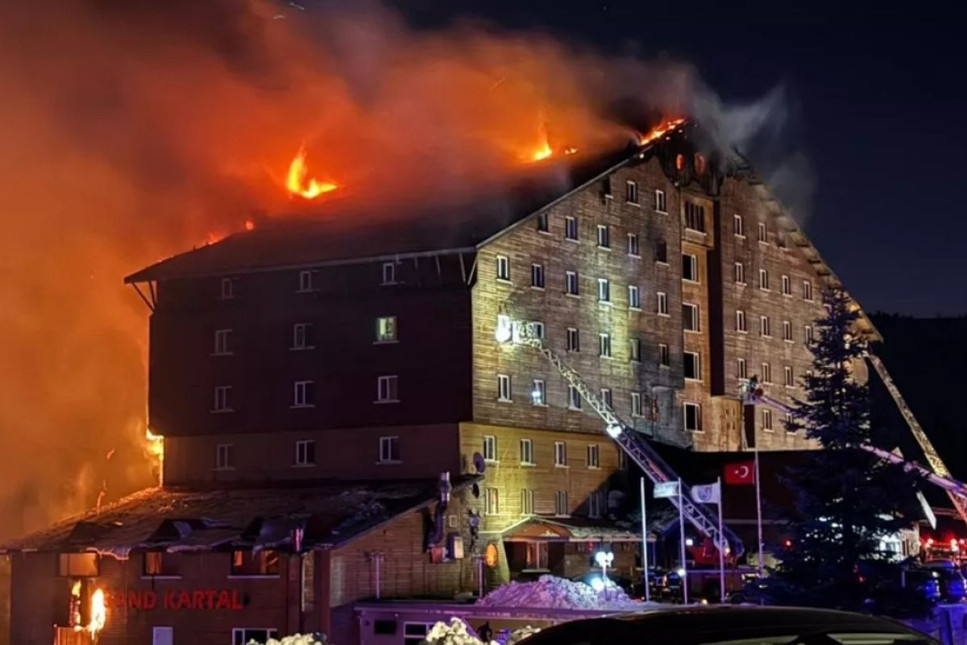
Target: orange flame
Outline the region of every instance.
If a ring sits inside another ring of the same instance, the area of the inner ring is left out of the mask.
[[[256,228],[255,223],[253,220],[250,219],[245,221],[244,226],[245,230],[248,231],[252,231]]]
[[[325,193],[336,190],[337,185],[330,182],[321,182],[313,178],[308,177],[308,168],[306,162],[306,147],[302,146],[290,164],[287,177],[286,186],[290,193],[301,196],[306,199],[313,199]]]
[[[98,589],[91,595],[90,618],[90,622],[87,628],[92,638],[96,640],[97,635],[106,625],[107,612],[106,608],[105,595],[102,589]]]
[[[159,474],[159,480],[163,473],[164,451],[164,436],[153,433],[149,428],[145,428],[145,438],[147,443],[146,448],[147,452],[156,464]]]
[[[638,141],[639,146],[643,146],[661,137],[680,126],[685,122],[685,118],[677,118],[675,119],[665,119],[658,125],[653,128],[646,134],[639,134]]]

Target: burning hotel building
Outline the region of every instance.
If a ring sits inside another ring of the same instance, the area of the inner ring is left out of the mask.
[[[549,159],[496,199],[481,198],[459,209],[427,208],[404,222],[375,224],[363,218],[269,222],[129,275],[150,308],[149,416],[151,430],[164,436],[163,485],[13,543],[12,642],[49,644],[54,624],[63,644],[91,633],[104,645],[139,642],[237,645],[268,635],[320,630],[339,645],[356,642],[352,604],[366,598],[449,597],[479,589],[481,571],[488,586],[536,569],[569,576],[585,571],[589,545],[613,543],[618,566],[633,565],[641,534],[613,520],[631,483],[625,460],[595,412],[538,351],[495,341],[499,315],[534,323],[550,349],[567,361],[628,424],[657,444],[704,452],[739,451],[754,432],[760,450],[801,450],[815,447],[769,409],[746,410],[737,394],[740,383],[755,374],[770,397],[787,401],[800,394],[800,377],[809,369],[812,322],[822,315],[821,291],[839,281],[762,182],[741,161],[704,153],[688,123],[611,156],[568,155]],[[91,608],[101,591],[107,617],[101,630]],[[875,328],[863,317],[863,330],[875,339]]]

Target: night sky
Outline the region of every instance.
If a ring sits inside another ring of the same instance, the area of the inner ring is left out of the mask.
[[[811,163],[816,185],[805,230],[829,264],[867,311],[887,311],[923,316],[967,314],[967,255],[962,248],[967,235],[967,214],[956,198],[967,167],[967,90],[963,81],[966,59],[958,16],[920,2],[890,10],[803,3],[802,7],[783,7],[781,3],[727,2],[649,3],[638,0],[488,0],[450,0],[443,9],[437,0],[396,1],[415,26],[437,26],[458,17],[479,16],[511,29],[539,29],[613,53],[636,51],[646,58],[664,53],[695,63],[702,76],[726,101],[749,101],[783,83],[796,107],[793,123],[785,132],[788,145],[803,152]]]

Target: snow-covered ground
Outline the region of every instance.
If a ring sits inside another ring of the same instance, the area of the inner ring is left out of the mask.
[[[644,603],[632,599],[622,589],[611,583],[598,591],[583,582],[577,582],[549,575],[545,575],[532,582],[511,582],[495,589],[478,601],[478,605],[497,607],[519,607],[565,609],[603,609],[618,610],[643,608]]]

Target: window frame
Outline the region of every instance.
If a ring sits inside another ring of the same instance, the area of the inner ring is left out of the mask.
[[[310,322],[302,322],[298,323],[293,323],[292,334],[292,343],[289,349],[292,351],[303,351],[315,349],[314,336],[313,330],[315,325]],[[301,344],[300,341],[300,330],[301,332]]]
[[[577,271],[573,271],[565,270],[565,295],[572,297],[580,297],[579,276]]]
[[[635,258],[641,258],[640,247],[640,240],[637,233],[628,232],[626,237],[627,241],[627,256]]]
[[[498,454],[498,447],[496,435],[483,435],[482,439],[483,455],[485,462],[490,463],[499,463]]]
[[[785,365],[783,368],[784,374],[784,387],[789,388],[795,388],[795,379],[793,367],[789,365]]]
[[[565,441],[554,441],[553,448],[554,461],[553,465],[557,468],[568,467],[567,450],[567,445]]]
[[[510,260],[508,256],[498,254],[495,257],[495,264],[496,271],[495,275],[498,282],[503,282],[507,283],[511,282],[510,273]]]
[[[656,311],[657,315],[665,317],[670,317],[668,305],[668,297],[666,292],[656,292]]]
[[[697,255],[683,252],[682,255],[682,280],[693,283],[700,283],[698,267],[698,260]],[[685,269],[686,265],[690,268],[688,272],[693,277],[687,277]]]
[[[641,338],[629,338],[629,362],[641,362]]]
[[[533,440],[529,438],[519,438],[519,461],[522,466],[535,466],[536,462],[534,458],[534,447]]]
[[[610,289],[610,279],[606,278],[598,278],[598,303],[612,305]]]
[[[639,193],[637,183],[632,180],[626,180],[625,203],[639,205]]]
[[[743,215],[734,212],[733,217],[733,230],[734,236],[738,238],[745,239],[744,220]]]
[[[378,464],[397,464],[402,463],[400,445],[400,437],[397,435],[390,435],[388,436],[380,436],[378,439]],[[388,450],[384,450],[384,447],[388,447]]]
[[[315,407],[315,381],[310,379],[297,380],[293,382],[293,398],[290,407],[294,409],[301,408],[311,408]]]
[[[764,291],[766,292],[770,291],[769,274],[767,269],[760,268],[758,272],[759,276],[758,285],[760,291]]]
[[[535,495],[534,489],[527,489],[523,488],[520,489],[521,495],[521,516],[530,516],[535,515],[534,507]]]
[[[296,440],[294,444],[294,456],[293,467],[313,467],[317,465],[316,458],[316,441],[311,439],[304,439],[300,440]]]
[[[395,374],[388,374],[377,376],[377,396],[374,403],[381,404],[394,404],[400,402],[399,393],[399,375]]]
[[[586,452],[587,468],[590,469],[597,470],[601,469],[600,460],[600,448],[599,444],[593,443],[587,445]]]
[[[397,273],[397,262],[382,262],[381,286],[389,286],[398,284]]]
[[[741,381],[748,380],[748,370],[747,359],[743,357],[736,357],[736,378]]]
[[[745,264],[742,262],[734,262],[734,283],[738,285],[745,286],[747,285],[745,273]]]
[[[512,380],[510,374],[497,373],[497,402],[506,402],[508,403],[513,401],[512,394]]]
[[[683,351],[683,375],[686,381],[703,381],[702,374],[701,356],[700,352]],[[693,357],[691,362],[694,369],[693,371],[694,375],[689,377],[687,374],[688,357]]]
[[[783,320],[783,340],[786,342],[794,342],[793,334],[792,329],[792,323],[788,320]]]
[[[549,217],[548,212],[545,211],[538,213],[535,219],[536,221],[535,227],[537,232],[547,234],[549,233]]]
[[[687,333],[702,333],[700,307],[698,304],[686,302],[682,302],[683,331]],[[685,309],[689,309],[692,313],[686,317]],[[686,324],[687,319],[692,326]]]
[[[219,471],[235,470],[234,459],[234,444],[230,443],[218,443],[216,447],[215,463],[214,470]]]
[[[575,386],[568,384],[568,397],[567,408],[571,411],[581,411],[583,408],[583,401],[580,393]]]
[[[316,291],[315,278],[317,271],[309,270],[300,270],[298,276],[298,287],[296,291],[298,293],[310,293]]]
[[[599,358],[613,358],[611,338],[611,333],[599,332]]]
[[[641,311],[641,299],[640,295],[641,291],[639,285],[628,285],[628,307],[630,310]]]
[[[532,263],[531,270],[531,289],[545,290],[545,284],[546,286],[544,265],[539,263]]]
[[[496,516],[500,515],[500,510],[499,491],[497,487],[486,487],[484,490],[484,516]]]
[[[566,331],[566,351],[571,352],[580,352],[580,333],[579,328],[572,327],[568,327]]]
[[[643,416],[642,395],[640,391],[632,391],[630,394],[630,413],[633,418],[639,418]]]
[[[555,490],[555,502],[554,517],[570,517],[569,509],[568,499],[568,495],[566,490]]]
[[[580,235],[579,232],[579,227],[577,218],[573,216],[565,216],[564,239],[571,242],[579,242]],[[573,232],[573,238],[571,235]]]
[[[769,316],[765,315],[760,315],[760,337],[767,338],[771,338],[771,321]]]
[[[761,366],[761,382],[764,384],[771,384],[773,383],[772,379],[771,364],[770,362],[762,362],[760,368]]]
[[[597,224],[597,248],[604,250],[611,250],[611,244],[610,227],[605,224]]]
[[[746,312],[743,310],[737,309],[735,312],[735,331],[738,333],[748,334],[748,324]]]
[[[660,189],[656,189],[654,192],[655,196],[655,211],[662,214],[667,214],[667,197],[664,191]]]
[[[684,401],[682,405],[683,407],[683,429],[687,432],[699,433],[703,432],[702,413],[701,404],[690,401]],[[689,417],[688,410],[690,409],[694,409],[693,417],[695,422],[694,427],[690,428],[688,421]]]
[[[214,347],[211,356],[230,356],[234,354],[231,344],[231,339],[233,332],[233,328],[221,328],[214,331]]]
[[[805,279],[807,280],[803,280],[803,300],[809,302],[814,302],[813,286],[811,280]]]
[[[227,413],[234,412],[234,408],[231,404],[231,394],[233,390],[233,385],[215,385],[213,392],[213,406],[210,413]]]
[[[770,409],[765,407],[761,409],[761,427],[764,432],[774,432],[774,424],[773,411]]]
[[[757,241],[761,244],[768,244],[768,233],[767,226],[765,222],[757,222]]]
[[[390,344],[399,342],[398,334],[397,315],[389,315],[387,316],[377,316],[376,321],[376,337],[373,344]],[[388,323],[387,327],[391,330],[392,334],[384,334],[383,326],[384,320]]]
[[[786,274],[781,274],[781,294],[784,296],[792,296],[791,280],[790,276]]]
[[[531,402],[533,406],[542,407],[547,407],[546,384],[544,379],[533,378],[532,381]],[[540,393],[539,397],[534,395],[539,392]]]
[[[220,281],[219,300],[232,300],[237,298],[236,288],[237,278],[233,277],[223,277]]]
[[[658,347],[659,353],[659,368],[670,368],[670,348],[668,344],[663,343],[659,343]]]

